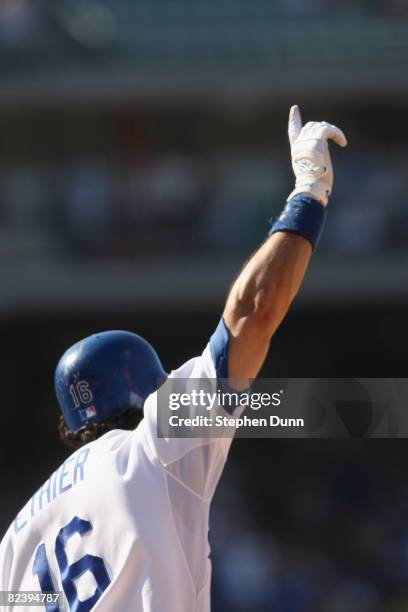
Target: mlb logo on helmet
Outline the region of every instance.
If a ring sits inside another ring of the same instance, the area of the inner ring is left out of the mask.
[[[84,409],[79,410],[79,414],[82,421],[89,419],[96,416],[97,412],[96,407],[92,405]]]

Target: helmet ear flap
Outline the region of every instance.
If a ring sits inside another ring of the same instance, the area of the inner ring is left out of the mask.
[[[142,410],[146,398],[160,386],[167,376],[156,352],[146,340],[134,333],[123,331],[106,331],[85,338],[68,349],[61,358],[55,372],[55,391],[66,424],[71,431],[76,432],[85,427],[87,423],[100,421],[127,408]]]

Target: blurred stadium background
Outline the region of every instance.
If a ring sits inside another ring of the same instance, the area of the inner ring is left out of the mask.
[[[0,243],[1,261],[0,324],[2,387],[0,465],[1,498],[0,529],[2,533],[22,504],[66,455],[55,434],[58,415],[53,394],[53,369],[62,351],[77,339],[101,329],[122,328],[140,332],[156,346],[168,370],[201,351],[217,323],[229,283],[245,259],[267,233],[266,220],[279,212],[292,185],[286,130],[288,106],[298,102],[306,120],[324,119],[342,126],[351,143],[346,151],[334,151],[335,188],[324,238],[296,304],[274,340],[264,374],[271,376],[407,376],[408,328],[408,118],[408,0],[143,0],[0,0]],[[237,440],[213,509],[214,612],[408,612],[408,444],[404,441],[317,441]]]

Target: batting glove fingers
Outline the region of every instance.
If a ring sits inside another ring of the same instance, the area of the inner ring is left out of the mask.
[[[328,144],[328,140],[332,140],[342,147],[347,146],[347,141],[343,132],[337,127],[326,122],[310,122],[303,126],[299,108],[296,104],[291,108],[289,116],[288,132],[291,148],[292,166],[296,179],[295,189],[290,195],[288,200],[298,194],[306,194],[319,201],[326,206],[333,186],[333,171]]]

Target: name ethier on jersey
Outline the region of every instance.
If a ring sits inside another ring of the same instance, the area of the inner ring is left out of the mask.
[[[68,458],[50,477],[31,498],[14,520],[13,524],[16,535],[28,524],[29,520],[37,515],[58,496],[70,489],[84,479],[84,466],[87,460],[89,453],[89,448],[84,448],[79,452]]]

